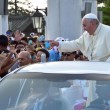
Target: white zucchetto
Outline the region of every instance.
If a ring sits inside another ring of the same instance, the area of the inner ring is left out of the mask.
[[[83,18],[84,20],[84,18],[97,19],[98,21],[98,19],[96,15],[92,13],[90,13],[86,14]]]

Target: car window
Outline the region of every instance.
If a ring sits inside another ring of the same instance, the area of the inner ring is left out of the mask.
[[[94,109],[104,110],[105,105],[101,102],[103,101],[107,103],[109,103],[110,97],[110,81],[98,80],[90,80],[74,78],[74,75],[69,78],[69,77],[62,80],[62,77],[58,77],[58,78],[53,74],[54,77],[53,78],[49,78],[43,77],[44,78],[36,77],[28,77],[20,78],[22,77],[16,78],[7,78],[3,80],[0,84],[0,109],[3,110],[83,110],[81,109],[87,110]]]

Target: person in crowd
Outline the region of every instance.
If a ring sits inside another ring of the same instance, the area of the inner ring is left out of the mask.
[[[17,54],[21,52],[19,51],[23,51],[26,50],[25,44],[23,42],[19,42],[15,45],[15,49]]]
[[[72,52],[62,52],[61,59],[61,61],[74,61],[75,60],[76,52],[76,51]]]
[[[28,39],[28,45],[33,45],[33,39],[34,38],[30,37]]]
[[[28,51],[30,53],[32,61],[32,63],[35,63],[36,61],[36,51],[34,46],[32,45],[27,45],[26,47],[26,51]]]
[[[12,58],[13,53],[12,53],[8,50],[7,49],[8,44],[8,40],[7,36],[3,35],[0,35],[0,55],[1,59],[0,57],[1,61],[0,60],[1,64],[1,68],[0,66],[1,70],[0,73],[0,77],[4,77],[7,73],[8,75],[8,71],[11,67],[16,61],[17,60]]]
[[[12,44],[14,42],[13,31],[11,30],[7,30],[6,33],[7,39],[8,37],[9,44]]]
[[[11,68],[10,71],[12,71],[22,66],[28,65],[32,63],[32,61],[31,54],[27,51],[20,51],[17,56],[18,58],[16,59],[18,59]]]
[[[21,40],[23,36],[21,35],[21,31],[20,30],[16,30],[14,33],[14,42],[17,43]]]
[[[96,81],[96,92],[98,96],[98,98],[92,101],[90,104],[85,110],[97,110],[95,109],[100,110],[110,110],[110,82],[108,81]]]
[[[80,61],[88,61],[88,59],[83,55],[81,51],[77,51],[75,56],[75,60]]]
[[[9,53],[9,50],[7,50],[8,42],[8,38],[4,35],[0,35],[0,52],[1,54],[4,50],[5,53]]]
[[[9,69],[13,66],[18,59],[13,59],[12,57],[13,55],[14,54],[10,52],[9,54],[3,53],[0,54],[0,76],[1,78],[5,76],[7,74],[8,74]]]
[[[83,55],[87,57],[89,61],[108,61],[109,63],[110,59],[110,42],[109,44],[110,38],[110,26],[105,25],[99,22],[99,21],[96,15],[92,13],[90,13],[86,14],[82,19],[82,23],[84,31],[85,30],[83,34],[78,39],[70,41],[63,42],[59,42],[52,40],[50,42],[52,47],[53,46],[58,46],[59,51],[62,52],[71,52],[79,50],[83,53]]]
[[[36,49],[38,45],[37,46],[38,42],[38,41],[36,37],[34,37],[33,40],[33,45],[35,49]]]
[[[40,42],[45,40],[45,36],[41,33],[40,34],[38,37],[38,41]]]
[[[19,66],[23,66],[31,64],[31,60],[32,61],[30,53],[27,51],[21,51],[18,55],[19,62]]]
[[[22,42],[26,47],[28,45],[28,41],[27,37],[22,37],[24,38],[21,38],[20,42]]]
[[[49,50],[49,55],[50,53],[49,60],[50,61],[59,61],[60,59],[60,54],[57,47],[55,46]]]
[[[36,52],[36,62],[42,62],[40,61],[45,60],[47,63],[49,58],[49,54],[48,50],[41,48],[42,49],[38,49]],[[42,54],[46,55],[44,56],[46,57],[42,59]]]
[[[39,45],[41,48],[45,48],[45,42],[43,41],[39,41]]]
[[[49,51],[50,57],[49,56],[49,61],[58,61],[62,59],[61,56],[61,52],[58,51],[58,47],[57,46],[53,46],[53,48],[50,44],[50,41],[49,43],[50,47]],[[62,37],[58,37],[54,40],[57,41],[62,42],[66,40]]]

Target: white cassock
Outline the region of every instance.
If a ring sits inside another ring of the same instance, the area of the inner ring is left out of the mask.
[[[88,57],[89,61],[108,61],[109,63],[110,59],[110,26],[109,26],[99,23],[99,25],[96,30],[94,34],[95,35],[89,35],[89,34],[86,30],[81,36],[81,37],[75,40],[63,42],[60,42],[59,46],[58,48],[60,52],[71,52],[79,50],[87,57]]]

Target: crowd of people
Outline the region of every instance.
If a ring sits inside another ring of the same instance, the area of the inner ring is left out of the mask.
[[[45,40],[45,36],[43,34],[35,33],[32,32],[27,36],[19,30],[14,31],[10,30],[7,30],[6,35],[0,35],[0,61],[1,59],[0,66],[1,64],[0,71],[0,77],[4,77],[7,74],[15,69],[21,67],[19,66],[24,66],[29,64],[41,62],[59,61],[65,61],[82,60],[87,60],[87,58],[80,52],[82,51],[68,52],[59,52],[57,46],[52,47],[50,43],[50,42]],[[60,37],[59,37],[55,40],[65,42],[67,41],[64,38]]]

